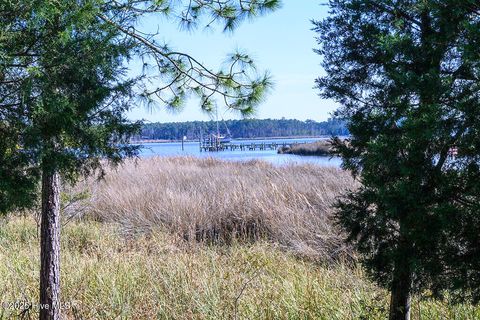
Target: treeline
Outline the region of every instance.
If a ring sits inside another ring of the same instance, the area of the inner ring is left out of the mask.
[[[342,135],[347,135],[348,131],[344,123],[339,120],[331,119],[321,122],[310,120],[303,121],[292,119],[283,119],[253,119],[231,120],[219,121],[219,130],[222,134],[226,134],[229,130],[233,138],[252,138],[275,137],[301,136]],[[201,134],[207,134],[217,132],[217,125],[216,121],[192,121],[190,122],[158,123],[145,124],[138,139],[155,140],[181,140],[184,135],[190,140],[194,140],[199,139]]]

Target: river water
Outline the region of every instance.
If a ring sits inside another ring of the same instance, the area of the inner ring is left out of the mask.
[[[200,152],[199,142],[185,142],[183,152],[181,142],[174,142],[170,143],[148,143],[144,144],[140,154],[141,157],[160,156],[184,156],[207,157],[212,157],[232,161],[246,161],[256,159],[266,161],[278,165],[282,165],[296,163],[310,163],[325,166],[340,166],[341,160],[337,158],[310,156],[301,156],[285,154],[277,154],[277,150],[253,151],[242,151],[238,150],[234,151],[206,152]],[[232,140],[232,143],[241,144],[246,144],[254,142],[258,144],[275,142],[279,144],[283,143],[308,142],[312,142],[320,139],[305,138],[307,139],[294,139],[238,140]]]

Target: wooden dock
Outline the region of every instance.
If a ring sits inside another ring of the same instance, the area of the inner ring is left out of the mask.
[[[256,142],[240,143],[242,142],[232,143],[212,143],[210,140],[206,141],[200,142],[200,152],[209,152],[232,151],[258,151],[277,150],[281,147],[288,147],[295,144],[304,144],[308,142],[297,142],[293,143],[281,142],[267,142],[269,143],[262,142],[254,143]]]

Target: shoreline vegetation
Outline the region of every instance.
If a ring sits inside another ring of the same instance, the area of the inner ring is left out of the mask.
[[[280,154],[290,154],[306,156],[332,156],[331,149],[331,142],[328,140],[322,140],[320,141],[316,141],[311,143],[297,144],[293,144],[290,146],[285,147],[281,147],[276,151]]]
[[[295,136],[299,137],[314,136],[344,136],[349,134],[343,121],[332,119],[320,122],[312,120],[303,121],[294,119],[242,119],[240,120],[204,121],[176,122],[172,123],[147,123],[142,126],[141,132],[136,138],[146,140],[174,140],[181,141],[184,136],[189,140],[198,141],[203,136],[217,132],[218,127],[222,134],[228,134],[234,137],[241,137],[247,139],[262,137],[266,138],[277,137],[291,137]]]
[[[348,174],[337,168],[303,164],[278,167],[261,161],[235,162],[222,161],[211,158],[177,157],[156,157],[127,162],[115,169],[109,169],[104,181],[90,179],[64,189],[62,221],[62,300],[66,307],[62,312],[65,319],[110,319],[115,318],[162,319],[385,319],[388,315],[389,293],[372,283],[358,265],[356,252],[343,244],[344,236],[337,228],[332,218],[331,204],[348,190],[359,186]],[[10,215],[0,221],[0,288],[0,301],[38,302],[37,284],[39,248],[38,227],[31,215]],[[480,308],[414,296],[412,303],[412,314],[422,319],[479,319]],[[19,318],[23,310],[1,309],[0,318]],[[32,309],[25,312],[34,319],[37,310]]]
[[[323,135],[311,136],[306,135],[304,136],[282,136],[266,137],[244,138],[233,138],[232,141],[237,142],[255,140],[277,140],[300,139],[327,139],[331,137],[327,135]],[[150,139],[145,139],[143,140],[132,140],[131,143],[136,144],[147,144],[156,143],[154,144],[163,143],[180,143],[182,142],[181,138],[180,140]],[[188,139],[183,142],[199,142],[199,139],[194,140],[192,139]]]

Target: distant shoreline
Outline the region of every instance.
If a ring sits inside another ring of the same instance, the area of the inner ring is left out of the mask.
[[[322,135],[324,136],[297,136],[275,137],[267,137],[245,138],[236,138],[232,139],[232,141],[236,141],[257,140],[273,140],[296,139],[327,139],[331,137],[327,135]],[[149,140],[141,140],[133,141],[130,143],[135,144],[151,144],[172,143],[180,143],[183,141],[181,140],[165,140],[161,139],[157,140],[151,139],[147,139]],[[186,140],[183,142],[199,142],[199,140]]]

